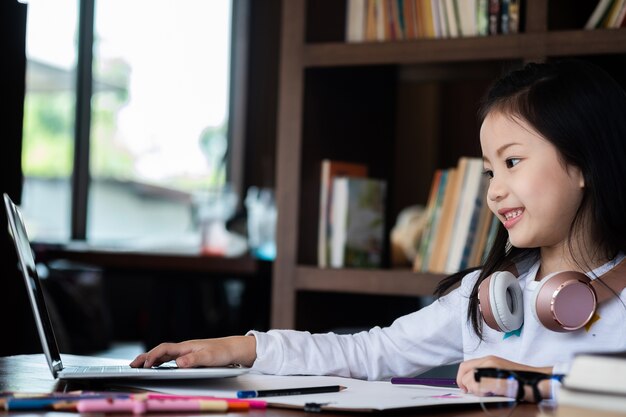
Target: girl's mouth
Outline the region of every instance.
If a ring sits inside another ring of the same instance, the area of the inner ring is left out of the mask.
[[[508,229],[512,227],[519,221],[521,220],[524,210],[521,208],[516,208],[516,209],[505,211],[507,212],[503,213],[505,220],[503,223],[504,227]]]

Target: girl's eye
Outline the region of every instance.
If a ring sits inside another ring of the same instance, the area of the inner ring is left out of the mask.
[[[483,170],[482,174],[486,177],[490,179],[493,178],[493,171],[491,170],[486,169],[484,170]]]
[[[521,160],[520,158],[509,158],[505,161],[507,168],[511,168],[517,165]]]

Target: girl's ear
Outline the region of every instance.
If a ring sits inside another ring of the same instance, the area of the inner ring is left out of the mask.
[[[576,167],[575,170],[575,175],[578,176],[579,182],[579,186],[581,189],[585,187],[585,182],[583,173],[581,169]]]

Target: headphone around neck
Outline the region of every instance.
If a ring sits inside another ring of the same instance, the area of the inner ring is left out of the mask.
[[[598,280],[592,280],[582,272],[570,271],[557,272],[544,277],[533,292],[531,306],[534,316],[547,329],[558,332],[574,331],[583,327],[594,317],[598,305],[626,288],[626,260],[623,260]],[[515,275],[509,271],[496,271],[480,283],[478,290],[479,310],[486,324],[494,330],[505,332],[515,331],[521,327],[524,319],[523,292]]]

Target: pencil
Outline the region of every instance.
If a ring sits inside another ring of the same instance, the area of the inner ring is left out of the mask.
[[[296,395],[338,392],[347,388],[344,386],[334,385],[332,386],[304,387],[300,388],[275,389],[271,390],[260,390],[238,391],[236,396],[239,398],[247,398],[266,397],[277,396]]]

